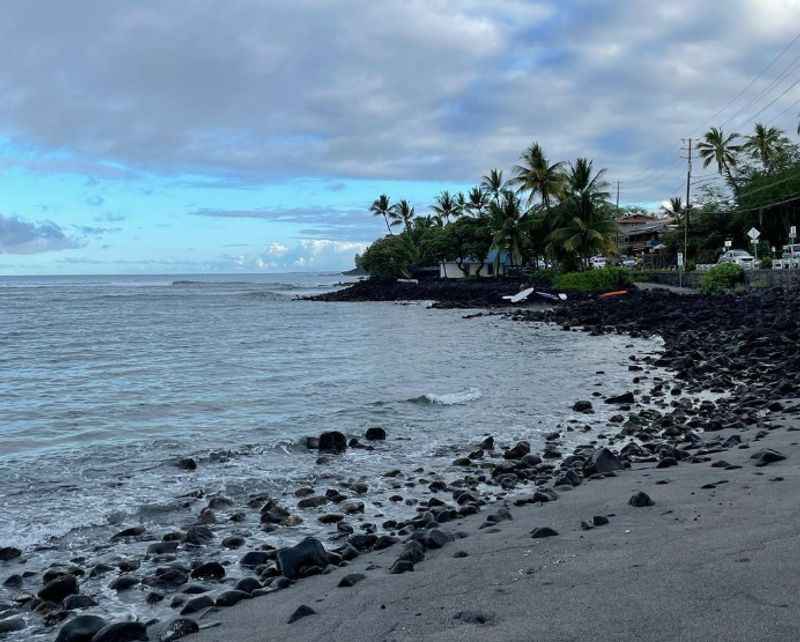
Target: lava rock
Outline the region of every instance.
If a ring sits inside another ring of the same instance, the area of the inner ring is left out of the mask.
[[[284,576],[290,579],[296,579],[302,576],[304,569],[317,566],[323,569],[327,566],[328,561],[327,554],[323,545],[318,539],[307,537],[295,546],[282,549],[278,551],[276,559],[278,567]]]
[[[240,590],[231,590],[221,593],[217,598],[215,604],[219,607],[231,607],[243,600],[249,599],[253,596],[248,592]]]
[[[381,427],[371,427],[366,430],[365,435],[365,439],[369,441],[385,440],[387,435],[385,430]]]
[[[535,539],[542,538],[557,536],[558,532],[553,529],[549,527],[536,527],[531,532],[531,537]]]
[[[204,594],[187,601],[180,613],[182,615],[187,615],[195,613],[207,608],[214,606],[214,600],[208,595]]]
[[[591,402],[586,400],[580,400],[575,402],[573,406],[573,411],[582,413],[587,414],[593,413],[593,407]]]
[[[225,569],[219,562],[215,562],[211,561],[200,565],[191,572],[191,577],[197,579],[213,579],[218,580],[224,578],[226,574]]]
[[[61,603],[67,596],[79,593],[79,588],[77,579],[71,575],[64,575],[51,581],[38,593],[38,597],[46,601],[57,603]]]
[[[189,618],[177,618],[171,622],[163,629],[159,635],[159,642],[173,642],[177,640],[200,631],[199,625],[193,620]]]
[[[287,623],[291,624],[303,618],[309,616],[317,614],[312,608],[306,605],[301,605],[296,609],[290,617]]]
[[[178,458],[175,462],[175,466],[180,469],[189,471],[193,471],[197,469],[197,463],[193,458],[189,457],[184,457],[182,458]]]
[[[0,561],[9,561],[16,558],[20,557],[22,553],[20,549],[13,547],[0,547]]]
[[[140,641],[145,642],[149,640],[145,625],[139,622],[120,622],[110,624],[98,631],[91,640],[91,642],[136,642]]]
[[[25,620],[19,616],[12,616],[4,619],[0,619],[0,635],[17,631],[24,629],[26,626]]]
[[[91,642],[95,635],[107,625],[106,621],[102,618],[92,615],[80,615],[70,620],[62,626],[54,642]]]
[[[341,579],[337,586],[341,588],[342,587],[351,587],[358,583],[366,578],[366,575],[358,573],[355,573],[347,575]]]
[[[109,584],[109,588],[118,592],[128,590],[132,588],[140,583],[140,579],[132,575],[125,574],[116,578]]]
[[[343,433],[336,431],[329,431],[321,434],[319,438],[319,450],[325,452],[332,452],[336,453],[345,451],[347,448],[347,438]]]
[[[516,459],[520,459],[526,455],[530,454],[530,446],[529,442],[525,441],[520,441],[514,446],[508,450],[504,454],[504,458],[509,460]]]
[[[786,456],[779,452],[773,449],[763,449],[751,455],[751,459],[755,460],[755,466],[762,467],[775,462],[781,461],[786,459]]]
[[[619,457],[607,448],[602,448],[593,452],[591,459],[586,466],[584,471],[587,475],[599,473],[604,474],[625,468]]]
[[[632,495],[628,502],[630,506],[639,507],[647,507],[652,506],[656,503],[644,492],[640,491]]]
[[[605,403],[610,404],[632,404],[636,401],[633,392],[627,392],[617,396],[613,396],[605,399]]]

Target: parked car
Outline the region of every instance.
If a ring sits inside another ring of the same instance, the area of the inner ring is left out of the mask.
[[[592,269],[600,269],[604,268],[609,264],[606,258],[602,256],[595,256],[590,258],[590,265]]]
[[[728,250],[720,256],[718,263],[732,263],[738,265],[746,270],[752,270],[757,267],[757,263],[752,255],[743,250]]]
[[[628,256],[624,256],[620,258],[620,265],[626,268],[634,268],[638,266],[638,262],[635,258]]]
[[[800,244],[790,244],[783,247],[782,258],[773,260],[772,265],[772,269],[777,270],[796,269],[800,268]]]

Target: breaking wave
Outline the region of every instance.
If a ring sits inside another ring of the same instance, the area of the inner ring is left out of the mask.
[[[451,393],[441,394],[427,393],[417,397],[407,400],[414,403],[437,405],[447,405],[445,406],[465,404],[482,398],[482,392],[477,388],[471,388]]]

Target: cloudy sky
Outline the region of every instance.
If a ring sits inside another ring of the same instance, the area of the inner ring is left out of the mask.
[[[353,254],[382,233],[381,222],[368,216],[368,205],[381,192],[411,201],[423,212],[440,189],[467,189],[492,167],[511,168],[523,147],[538,140],[555,161],[589,156],[621,185],[624,204],[653,204],[682,191],[686,164],[680,157],[681,138],[698,135],[713,124],[744,132],[757,120],[795,130],[800,109],[800,39],[788,48],[800,29],[800,0],[567,0],[532,2],[517,0],[245,0],[168,2],[145,0],[77,0],[51,3],[5,0],[0,25],[0,274],[157,273],[320,270],[351,266]]]

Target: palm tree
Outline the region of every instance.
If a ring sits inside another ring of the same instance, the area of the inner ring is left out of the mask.
[[[496,199],[492,200],[489,205],[489,223],[492,234],[492,247],[497,250],[495,274],[499,276],[499,267],[502,251],[508,251],[513,265],[521,262],[522,234],[522,222],[526,213],[518,196],[510,190],[502,190]]]
[[[541,147],[538,143],[533,143],[521,156],[521,162],[514,167],[515,177],[510,183],[518,186],[518,191],[528,191],[528,205],[533,202],[534,198],[538,195],[547,213],[553,202],[560,199],[563,194],[565,183],[562,161],[551,165],[545,156]]]
[[[679,217],[683,211],[683,205],[682,198],[679,196],[670,198],[669,203],[662,206],[662,212],[668,216],[675,218]]]
[[[434,203],[431,208],[435,214],[434,218],[438,220],[441,225],[446,225],[451,217],[455,218],[458,214],[457,209],[457,202],[448,191],[445,190],[437,196]]]
[[[491,195],[494,200],[498,200],[502,191],[503,191],[505,184],[502,170],[492,169],[489,173],[481,178],[480,188],[485,192]]]
[[[479,187],[475,187],[470,190],[467,203],[466,209],[470,212],[477,218],[481,218],[488,204],[488,193]]]
[[[392,207],[390,202],[390,198],[386,195],[382,194],[371,204],[370,211],[376,216],[381,216],[384,218],[389,234],[392,234],[391,226],[389,220],[392,216]]]
[[[608,202],[609,197],[608,184],[604,178],[605,170],[594,171],[592,161],[580,157],[571,167],[565,178],[566,186],[558,217],[549,238],[551,248],[576,257],[583,263],[596,253],[609,253],[613,251],[617,227],[611,214],[612,209]]]
[[[773,165],[776,157],[785,144],[786,139],[781,130],[774,127],[768,127],[761,123],[756,123],[753,135],[747,136],[746,141],[742,148],[743,149],[750,152],[752,156],[758,159],[767,173],[771,173],[773,169]]]
[[[741,147],[734,142],[739,138],[739,134],[733,133],[726,136],[722,129],[712,128],[704,136],[704,140],[697,145],[700,156],[703,160],[703,166],[707,167],[714,161],[717,165],[718,172],[727,179],[734,192],[738,195],[738,186],[731,171],[737,164],[736,155],[741,151]]]
[[[411,221],[414,219],[415,213],[414,207],[409,204],[407,200],[403,199],[392,207],[390,217],[394,219],[392,225],[403,223],[407,231],[410,231]]]

